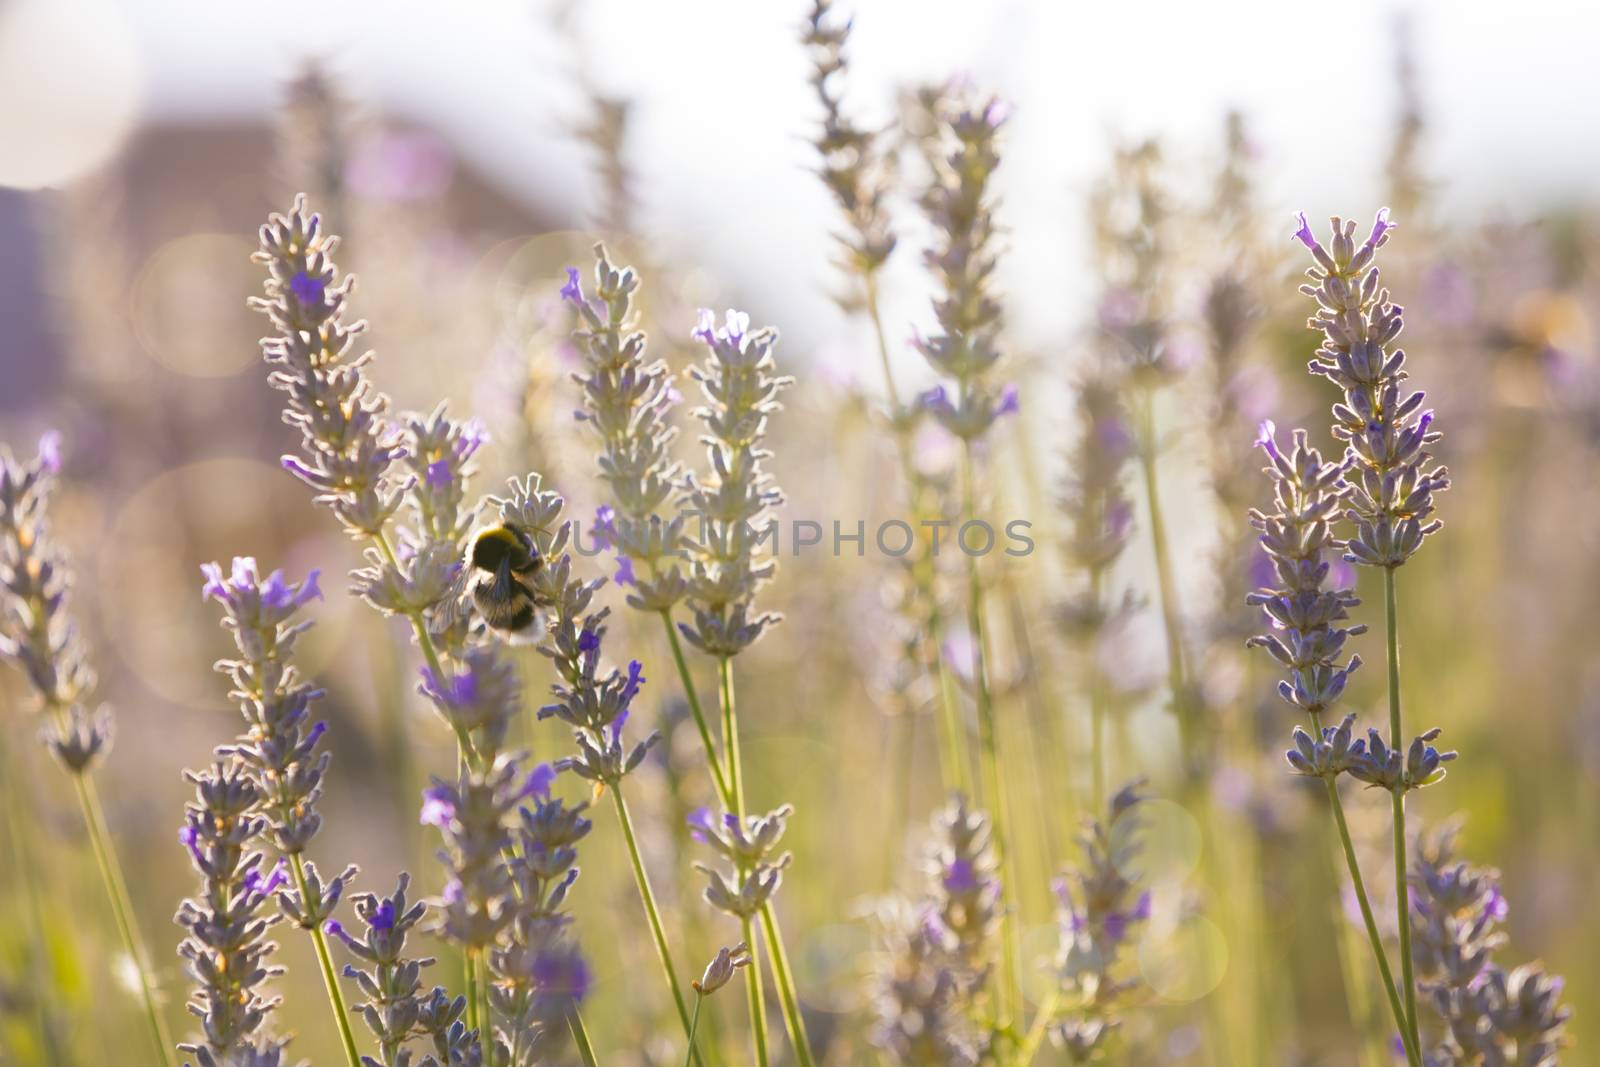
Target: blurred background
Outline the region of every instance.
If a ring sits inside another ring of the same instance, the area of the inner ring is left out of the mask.
[[[200,595],[199,563],[238,554],[326,578],[303,665],[331,690],[333,768],[321,860],[359,862],[372,889],[409,864],[427,893],[439,888],[401,767],[447,768],[453,748],[415,692],[407,636],[340,592],[358,552],[276,462],[294,444],[259,360],[255,228],[302,190],[337,233],[377,358],[372,375],[400,408],[479,414],[492,431],[481,489],[533,468],[587,514],[600,502],[589,442],[575,434],[562,267],[586,263],[595,239],[644,272],[644,320],[654,351],[682,370],[697,306],[738,307],[781,330],[780,363],[800,380],[771,431],[789,518],[877,522],[894,516],[899,491],[869,326],[837,301],[836,209],[816,176],[816,105],[798,3],[479,3],[447,15],[437,5],[0,0],[0,440],[26,453],[46,428],[64,433],[67,459],[54,522],[78,569],[77,599],[120,730],[101,787],[176,1027],[187,1026],[171,913],[194,880],[176,838],[185,767],[201,765],[239,722],[211,665],[229,646]],[[1340,959],[1350,924],[1333,883],[1319,799],[1280,773],[1290,718],[1241,647],[1251,622],[1217,561],[1250,546],[1243,514],[1218,515],[1212,454],[1244,449],[1265,416],[1326,441],[1331,388],[1303,372],[1317,339],[1305,328],[1291,213],[1368,218],[1387,203],[1401,226],[1385,253],[1384,281],[1406,307],[1410,369],[1438,412],[1454,486],[1441,500],[1446,529],[1406,572],[1402,610],[1409,723],[1442,726],[1462,761],[1412,807],[1430,825],[1464,812],[1466,855],[1503,871],[1512,959],[1542,958],[1566,979],[1580,1064],[1600,1035],[1584,1008],[1600,1000],[1600,919],[1587,890],[1600,871],[1600,658],[1592,638],[1600,506],[1600,202],[1600,98],[1590,84],[1597,16],[1558,1],[1392,5],[955,3],[879,0],[856,9],[847,102],[865,124],[911,130],[917,89],[960,77],[1010,102],[998,188],[1009,375],[1024,399],[990,455],[998,508],[1034,524],[1036,554],[991,563],[1005,598],[1002,714],[1022,721],[1072,708],[1077,655],[1051,621],[1069,583],[1054,492],[1074,433],[1072,391],[1114,290],[1102,233],[1105,193],[1149,176],[1129,159],[1153,160],[1168,211],[1170,314],[1185,372],[1160,409],[1179,588],[1208,706],[1257,743],[1227,746],[1209,775],[1214,803],[1258,848],[1265,908],[1240,935],[1193,813],[1173,800],[1177,740],[1162,697],[1159,613],[1142,610],[1102,657],[1122,698],[1117,776],[1152,778],[1150,877],[1163,914],[1136,955],[1151,1010],[1128,1027],[1149,1062],[1346,1064],[1360,1044],[1344,1022],[1373,993],[1364,958]],[[920,884],[921,828],[941,798],[931,719],[892,697],[886,561],[847,554],[786,559],[766,599],[788,622],[740,661],[754,805],[796,804],[783,909],[804,1003],[832,1063],[867,1063],[873,898]],[[10,675],[0,681],[10,789],[37,828],[53,1021],[72,1062],[111,1062],[139,1021],[63,777],[35,748],[27,695]],[[596,1041],[610,1064],[660,1063],[661,991],[626,977],[645,944],[626,867],[608,823],[584,845],[576,927],[597,969]],[[673,743],[640,780],[653,875],[691,960],[730,939],[682,858],[684,813],[706,800],[657,632],[619,613],[625,640],[660,676],[644,710]],[[1067,860],[1088,772],[1069,761],[1015,780],[1030,959],[1053,952],[1049,878]],[[893,203],[901,244],[884,275],[884,316],[903,392],[932,380],[905,337],[930,325],[926,227],[908,194]],[[286,998],[279,1024],[313,1062],[332,1062],[337,1048],[302,939],[282,935]],[[9,905],[0,921],[0,1057],[42,1064],[19,974],[31,940]],[[1204,300],[1218,278],[1243,272],[1258,313],[1243,360],[1222,374],[1207,360]],[[1387,813],[1361,798],[1349,802],[1376,871],[1385,860]],[[1117,579],[1153,597],[1149,546],[1136,539]],[[1382,670],[1367,670],[1350,709],[1382,712]],[[1252,1034],[1250,1055],[1195,1036],[1201,1024]],[[529,730],[536,752],[563,743],[554,726]],[[932,437],[918,453],[933,468],[951,459]],[[543,660],[527,658],[534,693],[549,681]]]

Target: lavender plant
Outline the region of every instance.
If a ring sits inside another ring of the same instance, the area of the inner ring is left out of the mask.
[[[641,282],[633,268],[615,269],[602,246],[596,246],[596,297],[585,295],[577,268],[570,268],[562,296],[579,314],[579,328],[574,336],[585,361],[585,370],[575,375],[582,397],[581,421],[591,428],[602,446],[597,465],[613,501],[598,513],[596,534],[617,554],[616,582],[630,590],[626,601],[634,609],[659,614],[706,753],[715,753],[715,745],[671,616],[689,589],[679,561],[684,538],[684,516],[668,513],[667,504],[681,482],[684,473],[669,453],[677,432],[667,419],[677,394],[665,361],[646,359],[647,336],[637,328],[631,304]],[[719,760],[707,760],[719,794],[728,790]]]
[[[771,455],[763,446],[769,416],[780,407],[776,396],[793,381],[776,373],[777,330],[768,327],[749,332],[749,316],[730,309],[720,330],[711,311],[702,309],[694,337],[708,348],[705,360],[691,371],[707,402],[694,411],[704,424],[709,473],[685,479],[685,502],[699,523],[698,536],[691,541],[687,601],[695,622],[678,625],[688,643],[718,661],[724,789],[718,798],[735,824],[744,824],[747,816],[732,667],[733,658],[756,641],[781,616],[754,611],[755,596],[775,573],[776,561],[756,562],[759,527],[783,498],[762,463]],[[802,1067],[810,1067],[813,1060],[784,946],[770,899],[762,899],[758,909],[791,1043]],[[748,996],[758,1063],[766,1064],[765,1027],[759,962],[746,969]],[[751,912],[742,916],[743,939],[755,955]],[[740,880],[757,873],[747,858],[735,862]],[[707,759],[716,763],[716,754],[708,748]]]
[[[1079,433],[1070,453],[1059,496],[1061,509],[1070,527],[1063,549],[1070,568],[1083,578],[1083,585],[1062,599],[1057,608],[1057,618],[1065,634],[1080,649],[1090,710],[1092,796],[1104,796],[1106,771],[1105,726],[1109,700],[1101,659],[1101,645],[1125,618],[1139,607],[1131,589],[1116,597],[1106,591],[1109,573],[1126,548],[1133,532],[1133,511],[1124,486],[1125,468],[1134,451],[1122,392],[1115,374],[1094,371],[1078,384],[1076,398],[1079,417]]]
[[[1125,1010],[1124,1002],[1138,986],[1137,980],[1126,976],[1119,960],[1135,925],[1151,917],[1150,891],[1138,889],[1132,867],[1142,847],[1137,806],[1145,799],[1138,781],[1124,787],[1108,800],[1106,817],[1088,819],[1079,841],[1085,857],[1082,868],[1056,881],[1055,888],[1060,904],[1059,928],[1060,948],[1055,965],[1066,1007],[1057,1021],[1051,1021],[1056,1012],[1041,1011],[1035,1029],[1046,1027],[1052,1040],[1063,1049],[1072,1063],[1086,1063],[1102,1059]],[[1025,1048],[1024,1063],[1032,1050]]]
[[[431,958],[410,958],[405,955],[407,938],[428,912],[426,903],[408,901],[409,874],[401,873],[394,892],[385,898],[366,892],[353,897],[354,910],[368,928],[364,937],[357,939],[335,920],[327,922],[327,932],[341,941],[370,971],[348,964],[341,970],[344,977],[355,982],[367,1001],[355,1008],[379,1044],[379,1057],[361,1057],[362,1067],[403,1067],[411,1060],[404,1046],[421,1028],[423,998],[420,994],[422,969],[436,962]],[[425,1058],[424,1065],[439,1061]]]
[[[200,894],[183,902],[174,920],[189,933],[178,948],[197,984],[188,1008],[201,1022],[200,1036],[178,1047],[194,1055],[202,1067],[232,1067],[243,1058],[275,1055],[284,1043],[263,1031],[264,1024],[281,999],[264,992],[262,984],[282,974],[284,970],[267,962],[278,946],[265,936],[279,917],[271,908],[272,896],[288,882],[284,864],[264,872],[264,856],[255,846],[269,823],[260,812],[262,798],[254,775],[238,757],[223,756],[210,770],[185,774],[196,788],[196,802],[188,806],[180,838],[201,878]]]
[[[847,48],[853,22],[837,19],[830,0],[816,0],[804,24],[802,38],[812,59],[811,82],[824,116],[813,140],[820,160],[818,173],[839,208],[846,229],[839,236],[841,268],[852,290],[836,298],[843,311],[864,311],[873,329],[888,404],[887,423],[894,440],[908,504],[920,530],[922,519],[942,514],[940,486],[916,463],[914,439],[925,413],[920,404],[903,404],[893,369],[881,311],[881,273],[897,244],[887,201],[897,178],[894,153],[886,146],[884,132],[861,126],[847,113],[840,84],[848,72]],[[965,730],[960,726],[955,684],[942,657],[913,655],[904,663],[926,674],[937,689],[941,705],[941,753],[945,786],[969,792],[972,786]],[[936,586],[937,572],[929,544],[919,539],[911,554],[900,565],[907,588],[900,605],[902,622],[927,633],[927,646],[935,651],[943,645],[946,626],[943,607]]]
[[[62,464],[60,436],[52,431],[40,439],[36,456],[27,462],[17,459],[8,448],[0,445],[0,656],[24,673],[47,720],[42,736],[45,745],[71,780],[124,948],[137,975],[142,1004],[158,1063],[168,1063],[172,1046],[156,995],[157,985],[142,943],[120,863],[110,836],[92,770],[109,752],[114,729],[111,711],[106,704],[91,712],[87,706],[97,679],[70,607],[71,573],[65,554],[49,527],[48,503]]]
[[[975,1067],[983,1053],[978,1032],[964,1008],[964,998],[956,973],[945,964],[944,937],[931,910],[902,905],[885,907],[880,917],[880,961],[874,976],[872,997],[875,1020],[871,1040],[896,1063],[909,1065],[938,1064],[953,1067]]]
[[[1355,534],[1343,544],[1349,562],[1383,568],[1388,669],[1390,762],[1375,782],[1390,790],[1392,797],[1397,908],[1406,1017],[1414,1048],[1418,1042],[1407,886],[1405,792],[1416,785],[1393,768],[1403,747],[1395,573],[1442,524],[1433,516],[1433,495],[1449,486],[1446,469],[1432,465],[1426,446],[1440,438],[1421,391],[1403,393],[1405,352],[1389,348],[1403,327],[1402,312],[1380,285],[1375,258],[1394,226],[1383,208],[1363,245],[1354,243],[1355,223],[1334,219],[1331,249],[1321,247],[1301,214],[1295,235],[1317,262],[1307,273],[1313,282],[1300,288],[1319,305],[1307,326],[1324,334],[1310,372],[1326,377],[1343,391],[1343,402],[1333,406],[1333,436],[1346,443],[1350,490],[1347,513]],[[1412,752],[1432,738],[1426,735],[1411,745]],[[1383,755],[1377,743],[1368,754],[1375,760]]]
[[[1180,744],[1188,776],[1193,780],[1203,759],[1197,741],[1187,668],[1182,613],[1160,489],[1159,458],[1164,442],[1157,421],[1157,399],[1161,391],[1175,382],[1182,368],[1171,340],[1170,291],[1172,206],[1165,182],[1161,145],[1153,140],[1117,150],[1110,178],[1097,190],[1092,205],[1099,258],[1108,283],[1099,305],[1099,327],[1125,372],[1130,394],[1135,440],[1156,567],[1159,599],[1166,645],[1169,698],[1180,730]]]
[[[373,386],[366,372],[372,353],[352,353],[366,323],[344,321],[354,278],[342,275],[332,257],[339,239],[323,231],[320,217],[308,212],[302,195],[287,215],[274,214],[262,229],[256,261],[268,268],[265,295],[250,302],[271,321],[274,333],[261,342],[271,385],[288,395],[283,419],[301,432],[303,454],[283,457],[282,465],[316,491],[316,501],[330,508],[352,538],[366,543],[366,566],[355,573],[355,591],[379,611],[407,618],[433,678],[447,675],[439,651],[457,652],[467,639],[459,613],[434,611],[449,601],[464,554],[462,541],[472,514],[462,509],[471,458],[485,438],[477,424],[452,422],[440,408],[429,417],[410,417],[402,427],[389,414],[389,400]],[[453,723],[464,759],[477,757],[460,723]],[[409,500],[411,526],[397,530],[396,517]]]
[[[235,687],[230,694],[242,711],[247,729],[237,742],[217,749],[220,757],[237,760],[256,783],[258,814],[265,820],[264,833],[288,863],[294,884],[277,894],[285,916],[311,935],[340,1038],[351,1067],[358,1067],[359,1057],[345,1004],[336,978],[323,929],[357,869],[349,867],[326,883],[303,855],[323,823],[316,807],[330,755],[318,749],[327,723],[309,723],[312,704],[324,694],[302,680],[291,660],[295,640],[312,624],[295,620],[297,609],[321,595],[315,570],[302,583],[289,583],[280,569],[262,578],[253,557],[235,557],[227,577],[217,563],[204,564],[203,596],[216,600],[224,609],[223,627],[232,633],[240,658],[218,662],[215,669],[229,677]]]
[[[937,374],[954,380],[953,395],[942,383],[923,395],[921,404],[939,425],[961,442],[961,500],[966,523],[978,521],[975,452],[998,419],[1019,409],[1016,387],[997,388],[991,377],[1000,356],[1001,307],[989,286],[996,260],[994,198],[990,183],[999,164],[999,132],[1008,111],[1002,102],[992,97],[980,103],[969,99],[951,99],[939,110],[940,152],[921,203],[936,233],[936,244],[924,257],[940,288],[933,307],[940,332],[913,342]],[[1002,865],[1010,863],[1009,821],[998,756],[998,741],[990,679],[984,586],[977,555],[967,553],[967,621],[975,653],[973,676],[977,706],[984,799],[990,806]],[[1003,1023],[1019,1007],[1017,933],[1008,896],[1002,919],[998,1011]]]
[[[693,1057],[699,1018],[704,1000],[727,984],[738,970],[747,968],[754,962],[748,945],[741,942],[734,946],[720,948],[703,972],[702,977],[691,981],[696,997],[695,1006],[689,1034],[689,1048],[685,1056],[684,1067],[689,1067]]]
[[[1552,1067],[1567,1040],[1564,1026],[1572,1013],[1560,1003],[1564,982],[1535,964],[1506,971],[1492,959],[1506,938],[1498,929],[1510,910],[1498,885],[1498,872],[1479,869],[1455,858],[1455,826],[1423,838],[1411,864],[1410,881],[1415,889],[1410,920],[1423,990],[1444,1032],[1425,1062],[1440,1067],[1505,1064]]]
[[[486,1056],[493,1037],[484,961],[502,942],[516,915],[516,887],[508,858],[514,845],[509,821],[522,800],[548,789],[553,773],[547,766],[522,776],[513,757],[502,754],[486,767],[462,767],[453,783],[436,779],[424,795],[421,821],[439,828],[444,844],[441,856],[448,879],[438,908],[437,930],[444,939],[462,947],[467,959],[465,1019],[468,1046],[478,1046],[475,1054]]]
[[[572,528],[569,523],[557,524],[565,502],[556,492],[541,491],[535,478],[523,484],[513,483],[511,498],[498,501],[503,520],[533,530],[555,531],[544,551],[547,562],[532,578],[535,598],[553,606],[550,641],[539,649],[555,665],[559,680],[551,687],[555,700],[539,709],[539,719],[557,718],[571,728],[578,754],[562,759],[558,765],[595,784],[596,791],[609,791],[624,836],[635,880],[660,963],[691,1051],[693,1026],[656,899],[638,846],[633,819],[622,790],[623,778],[638,768],[661,736],[655,732],[630,747],[623,744],[623,732],[644,679],[642,662],[631,660],[626,675],[614,668],[601,673],[601,645],[610,608],[595,606],[594,598],[604,579],[586,580],[573,576],[572,556],[564,551]],[[658,610],[664,620],[669,616],[670,604]]]
[[[1251,511],[1250,522],[1260,533],[1260,545],[1273,562],[1276,587],[1251,594],[1249,602],[1262,608],[1272,630],[1249,640],[1252,646],[1265,648],[1287,670],[1288,678],[1277,685],[1281,697],[1308,717],[1313,733],[1296,726],[1288,759],[1294,773],[1324,781],[1369,940],[1399,1030],[1404,1035],[1408,1060],[1416,1067],[1417,1054],[1372,911],[1337,788],[1337,776],[1350,770],[1365,753],[1365,741],[1353,739],[1354,714],[1337,726],[1323,726],[1323,720],[1343,694],[1350,676],[1362,664],[1359,655],[1339,663],[1349,638],[1365,632],[1365,625],[1346,625],[1350,608],[1360,603],[1351,590],[1324,588],[1331,568],[1323,554],[1340,548],[1333,526],[1350,490],[1343,480],[1347,463],[1329,463],[1309,444],[1305,431],[1295,431],[1295,449],[1286,457],[1276,445],[1274,425],[1265,422],[1259,440],[1271,463],[1265,470],[1274,482],[1275,511]]]
[[[981,995],[995,967],[1003,898],[989,819],[958,794],[933,819],[934,846],[928,860],[928,890],[915,902],[889,901],[879,916],[884,961],[873,981],[877,1020],[872,1041],[901,1064],[974,1064],[985,1062],[1001,1048],[1002,1023]]]
[[[897,246],[887,203],[896,178],[893,154],[885,149],[883,133],[861,126],[846,111],[840,84],[848,72],[847,47],[853,23],[836,18],[831,0],[815,0],[803,26],[801,38],[811,57],[810,81],[823,114],[814,142],[820,158],[818,172],[843,217],[846,229],[839,235],[840,265],[858,291],[840,301],[848,309],[859,307],[866,312],[876,335],[892,417],[899,419],[901,410],[884,335],[879,300],[879,274]]]

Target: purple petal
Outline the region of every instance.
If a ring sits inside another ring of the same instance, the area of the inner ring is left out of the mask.
[[[201,564],[202,575],[206,580],[202,589],[202,599],[214,598],[221,602],[226,602],[228,595],[220,564],[213,562]]]
[[[535,796],[548,800],[551,794],[551,789],[558,772],[550,763],[540,763],[530,772],[527,778],[522,791],[522,796]]]
[[[321,303],[323,299],[325,290],[325,282],[319,278],[315,278],[301,270],[291,278],[288,288],[297,301],[304,306]]]
[[[692,338],[707,344],[713,344],[716,339],[715,314],[708,308],[700,308],[698,312],[697,325],[691,334]]]
[[[62,434],[55,430],[48,430],[39,437],[37,451],[40,469],[52,475],[59,473],[62,466]]]
[[[566,283],[560,290],[560,297],[581,305],[584,301],[584,295],[582,289],[579,268],[569,266],[566,270],[568,279]]]
[[[1297,213],[1296,217],[1299,224],[1298,229],[1292,234],[1292,238],[1298,240],[1310,251],[1315,251],[1319,246],[1311,230],[1305,213],[1302,211]]]

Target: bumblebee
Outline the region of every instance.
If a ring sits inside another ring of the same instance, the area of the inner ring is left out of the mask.
[[[531,534],[527,530],[512,524],[504,523],[480,530],[472,539],[462,571],[457,602],[463,607],[467,594],[489,628],[513,643],[526,643],[539,640],[548,624],[550,605],[543,602],[529,580],[544,567],[544,560]]]

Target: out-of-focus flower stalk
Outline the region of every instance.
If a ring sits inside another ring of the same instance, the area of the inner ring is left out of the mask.
[[[1102,647],[1109,633],[1138,606],[1131,592],[1108,599],[1106,585],[1111,569],[1125,551],[1133,531],[1133,508],[1124,488],[1125,472],[1133,447],[1120,375],[1099,367],[1081,379],[1077,386],[1078,435],[1067,456],[1067,470],[1060,492],[1061,511],[1069,527],[1064,553],[1068,567],[1084,576],[1084,590],[1064,598],[1056,612],[1061,629],[1079,649],[1090,713],[1092,797],[1105,797],[1108,680],[1101,663]]]
[[[1159,143],[1148,141],[1117,151],[1111,178],[1096,194],[1093,206],[1099,248],[1111,284],[1103,295],[1099,313],[1101,327],[1117,347],[1125,363],[1133,399],[1132,410],[1137,456],[1144,490],[1165,640],[1169,697],[1179,731],[1180,753],[1187,781],[1193,787],[1206,760],[1197,745],[1194,709],[1189,689],[1182,614],[1159,482],[1159,457],[1163,446],[1156,413],[1157,396],[1183,370],[1169,335],[1165,289],[1170,251],[1168,238],[1171,210],[1161,179],[1162,155]]]
[[[157,1062],[170,1064],[173,1045],[156,998],[156,983],[147,958],[126,884],[91,771],[111,747],[112,723],[109,707],[92,714],[83,705],[95,685],[95,674],[68,605],[71,577],[64,554],[48,527],[48,500],[61,466],[60,436],[52,431],[40,440],[37,457],[23,463],[0,445],[0,656],[14,663],[27,677],[50,723],[43,740],[71,781],[123,945],[135,970]]]
[[[989,377],[1000,356],[1001,307],[989,287],[995,261],[992,177],[1000,161],[997,142],[1008,108],[994,97],[980,103],[973,99],[952,99],[938,112],[944,153],[937,163],[921,201],[938,237],[924,257],[941,290],[933,302],[939,333],[913,342],[937,373],[955,380],[953,397],[940,384],[922,397],[921,406],[961,443],[960,473],[962,512],[968,522],[977,520],[975,449],[997,420],[1019,409],[1016,387],[999,388]],[[967,553],[967,614],[974,652],[973,675],[979,732],[983,796],[989,808],[1001,865],[1008,873],[1001,881],[1005,902],[1001,919],[1002,962],[998,979],[997,1009],[1002,1030],[1010,1024],[1011,1012],[1021,1010],[1018,931],[1015,911],[1016,853],[1000,762],[998,733],[991,684],[984,583],[977,554]]]
[[[888,404],[888,418],[913,519],[918,523],[928,514],[931,485],[916,465],[913,435],[922,413],[918,405],[903,406],[893,369],[880,306],[880,272],[897,244],[885,202],[895,182],[894,155],[883,150],[881,132],[859,127],[845,112],[836,82],[849,69],[845,50],[852,24],[834,21],[831,0],[815,0],[801,37],[810,50],[813,64],[812,83],[824,112],[815,141],[822,162],[818,172],[844,216],[848,232],[840,236],[840,267],[859,284],[859,292],[839,301],[846,311],[864,310],[873,331]],[[929,659],[941,709],[939,737],[942,774],[946,788],[972,793],[971,761],[959,712],[955,682],[943,655]],[[934,559],[919,540],[909,569],[916,593],[913,605],[925,621],[933,649],[942,648],[946,628],[943,608],[936,593]]]
[[[26,967],[31,990],[26,996],[31,1003],[42,1058],[47,1067],[59,1067],[66,1062],[51,1008],[49,992],[54,988],[54,979],[44,925],[39,883],[40,868],[33,859],[38,850],[33,840],[31,821],[23,810],[23,798],[18,788],[19,774],[4,730],[0,728],[0,804],[6,812],[6,829],[12,869],[22,886],[23,918],[29,932]]]

